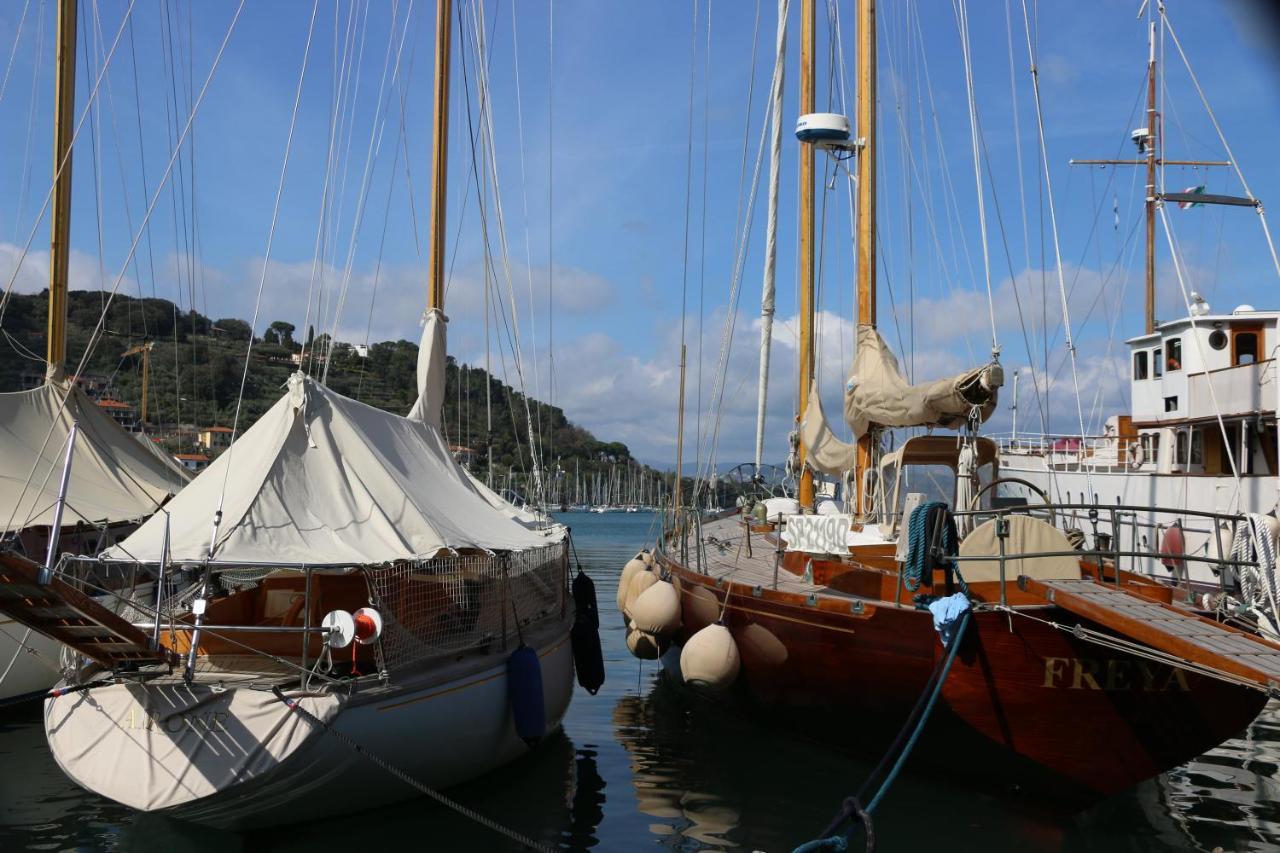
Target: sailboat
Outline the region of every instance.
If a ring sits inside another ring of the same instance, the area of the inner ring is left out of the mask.
[[[1068,511],[1088,511],[1082,504],[993,501],[1002,481],[998,447],[977,429],[994,412],[1003,377],[997,360],[946,379],[911,385],[876,325],[876,28],[874,0],[857,2],[857,119],[853,130],[842,116],[814,113],[815,3],[801,0],[800,241],[800,339],[798,493],[751,511],[743,508],[709,520],[677,498],[653,553],[627,563],[618,599],[628,625],[628,645],[639,657],[661,657],[664,671],[716,700],[740,703],[766,718],[828,743],[905,761],[930,764],[1002,793],[1037,796],[1040,808],[1071,811],[1177,766],[1238,733],[1262,709],[1280,674],[1280,652],[1257,637],[1174,602],[1171,589],[1130,568],[1160,556],[1086,536],[1075,539],[1059,526]],[[857,348],[845,393],[845,418],[857,444],[842,441],[824,417],[814,381],[814,162],[819,146],[856,161]],[[815,469],[851,484],[846,506],[819,512]],[[891,428],[926,427],[888,451],[883,442]],[[927,485],[940,470],[948,473],[942,494]]]
[[[1164,187],[1166,168],[1232,169],[1244,180],[1234,160],[1184,160],[1165,157],[1162,115],[1157,106],[1157,91],[1165,91],[1157,61],[1158,26],[1172,32],[1166,8],[1156,2],[1149,11],[1160,18],[1148,24],[1146,124],[1130,134],[1139,156],[1135,159],[1073,160],[1073,166],[1100,167],[1135,166],[1145,170],[1145,323],[1142,333],[1128,340],[1130,411],[1108,416],[1101,435],[1047,435],[1015,431],[1001,442],[1001,468],[1032,485],[1010,484],[1006,493],[1025,496],[1032,486],[1061,500],[1089,503],[1183,507],[1191,511],[1247,514],[1273,542],[1280,527],[1277,515],[1278,464],[1276,347],[1280,346],[1280,312],[1242,304],[1228,311],[1216,311],[1196,291],[1183,289],[1188,301],[1170,320],[1157,317],[1157,219],[1167,224],[1167,208],[1218,205],[1261,212],[1261,202],[1249,194],[1238,196],[1205,193],[1203,186],[1175,192]],[[1229,557],[1239,536],[1249,546],[1247,531],[1207,524],[1204,516],[1167,516],[1140,509],[1113,527],[1107,518],[1101,524],[1113,537],[1158,542],[1170,558],[1148,565],[1151,575],[1195,593],[1217,595],[1225,586],[1218,566],[1178,559],[1180,552]],[[1258,623],[1274,636],[1280,636],[1280,611],[1275,600],[1274,545],[1262,578],[1226,578],[1230,596],[1253,606]],[[1187,288],[1185,265],[1172,256],[1172,266],[1182,287]]]
[[[0,545],[51,566],[59,555],[94,553],[123,539],[175,495],[190,478],[177,465],[160,457],[153,446],[139,442],[96,404],[67,371],[67,313],[72,171],[72,137],[75,109],[76,4],[67,0],[59,5],[54,148],[54,180],[45,382],[35,389],[0,394]],[[60,644],[0,614],[0,701],[47,690],[60,678]]]
[[[566,531],[524,524],[458,465],[440,428],[445,372],[444,258],[451,1],[438,0],[436,21],[435,116],[427,310],[418,363],[419,397],[406,417],[345,398],[300,371],[292,376],[282,397],[179,495],[134,533],[96,556],[64,558],[52,573],[15,553],[0,554],[0,609],[76,649],[83,664],[44,705],[45,732],[60,768],[80,786],[133,808],[221,827],[257,827],[343,813],[418,795],[402,778],[433,789],[464,782],[526,754],[561,723],[573,690]],[[135,596],[121,615],[96,605],[83,594],[101,574],[137,571],[156,577],[153,597]]]

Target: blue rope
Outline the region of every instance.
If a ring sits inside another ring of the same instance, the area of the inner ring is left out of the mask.
[[[931,532],[927,526],[934,510],[946,513],[940,545],[941,552],[949,557],[958,552],[958,535],[954,521],[945,502],[934,501],[920,504],[912,513],[908,522],[908,555],[903,568],[903,583],[907,590],[913,592],[919,588],[923,579],[930,576],[935,565],[932,561]],[[955,571],[954,561],[949,561],[951,570]],[[961,579],[961,588],[967,592]]]
[[[972,611],[966,610],[959,616],[959,621],[940,668],[934,671],[936,676],[928,693],[928,699],[910,735],[894,763],[865,810],[865,815],[869,816],[876,808],[896,780],[901,770],[914,748],[935,706],[942,687],[946,680],[972,616]],[[831,835],[804,843],[795,849],[792,853],[817,853],[821,851],[846,851],[859,825],[867,822],[863,818],[842,835]],[[848,815],[846,810],[834,825],[839,826]],[[920,707],[918,703],[908,720],[908,726]],[[872,776],[876,775],[881,768],[877,767]],[[913,513],[912,522],[916,519]]]

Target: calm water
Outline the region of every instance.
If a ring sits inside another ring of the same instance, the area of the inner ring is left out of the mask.
[[[639,850],[661,846],[681,850],[788,851],[820,830],[845,794],[857,788],[870,766],[697,700],[662,680],[654,663],[640,664],[629,656],[614,603],[617,573],[626,559],[652,539],[654,520],[649,514],[569,514],[580,558],[597,583],[608,681],[596,697],[579,690],[560,733],[516,765],[452,792],[456,798],[522,832],[566,849]],[[875,817],[880,849],[1131,851],[1192,850],[1265,850],[1280,847],[1280,707],[1272,705],[1244,736],[1188,765],[1062,823],[1043,823],[950,783],[963,778],[963,767],[949,779],[903,776]],[[46,750],[36,711],[24,715],[0,718],[0,850],[166,851],[366,849],[371,846],[470,851],[515,849],[501,839],[424,799],[380,811],[243,837],[141,815],[80,790],[64,778]]]

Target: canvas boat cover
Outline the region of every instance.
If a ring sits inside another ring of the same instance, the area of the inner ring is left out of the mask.
[[[153,811],[186,804],[265,775],[321,733],[267,690],[218,688],[213,684],[116,684],[48,699],[45,704],[45,729],[52,754],[65,773],[82,786],[135,809]],[[346,698],[328,693],[295,697],[308,712],[326,722],[336,717]]]
[[[817,381],[813,380],[810,387],[806,409],[800,425],[800,438],[806,451],[805,462],[817,471],[834,476],[841,477],[855,466],[857,448],[856,444],[843,441],[835,435],[827,419],[821,402]]]
[[[857,354],[845,390],[845,418],[857,439],[865,435],[873,424],[883,427],[908,427],[915,426],[959,428],[974,411],[983,423],[995,410],[998,389],[1002,382],[1002,369],[995,362],[949,378],[913,385],[908,382],[890,348],[874,327],[861,324],[858,328]]]
[[[143,446],[104,412],[76,384],[48,383],[33,390],[0,394],[0,524],[4,533],[52,523],[65,459],[67,441],[73,422],[79,425],[62,524],[69,526],[80,522],[107,523],[144,519],[184,486],[187,478],[173,464],[164,462],[155,449]]]
[[[521,550],[546,546],[546,537],[521,525],[488,502],[452,455],[439,427],[438,402],[444,395],[430,384],[443,381],[443,373],[428,366],[418,372],[425,380],[411,417],[400,416],[348,399],[299,372],[290,377],[286,394],[158,515],[103,555],[108,559],[160,562],[167,520],[172,561],[237,565],[353,566],[432,557],[446,549]],[[443,354],[443,323],[428,319],[421,358],[430,359]]]

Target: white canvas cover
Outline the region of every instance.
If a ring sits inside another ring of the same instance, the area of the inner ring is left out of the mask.
[[[446,329],[447,319],[439,309],[432,309],[427,312],[420,344],[417,366],[417,380],[419,396],[407,417],[426,423],[435,428],[439,428],[445,389],[446,365]]]
[[[857,445],[840,440],[831,429],[822,405],[816,380],[811,382],[806,409],[800,425],[800,438],[806,452],[805,463],[821,473],[842,477],[855,467]]]
[[[32,390],[0,394],[0,524],[4,532],[52,523],[65,457],[67,438],[74,422],[79,425],[62,525],[142,520],[185,485],[186,479],[123,429],[75,384],[49,383]]]
[[[151,811],[183,805],[268,773],[308,741],[325,735],[266,690],[240,689],[218,690],[213,684],[118,684],[45,700],[45,728],[50,749],[62,770],[81,786],[138,810]],[[343,697],[329,694],[299,698],[300,705],[321,720],[331,720],[343,706]]]
[[[222,511],[211,559],[220,564],[259,565],[360,565],[433,556],[443,549],[521,550],[546,545],[546,539],[497,511],[479,494],[455,460],[439,430],[425,421],[395,415],[342,396],[300,373],[291,376],[287,393],[158,515],[104,555],[109,559],[160,561],[165,522],[169,518],[172,560],[197,563],[208,558],[216,511]]]
[[[859,325],[857,335],[857,353],[845,392],[845,418],[858,438],[866,434],[872,424],[888,427],[931,426],[956,429],[962,425],[976,406],[983,422],[995,411],[998,387],[1002,384],[1002,372],[997,362],[949,378],[913,385],[906,380],[891,349],[873,326]]]

